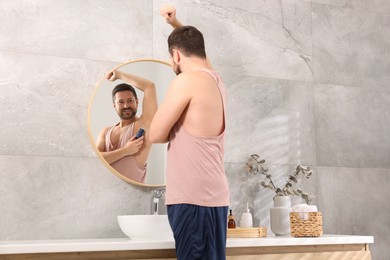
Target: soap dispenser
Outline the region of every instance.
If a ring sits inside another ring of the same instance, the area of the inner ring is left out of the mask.
[[[253,223],[252,214],[250,212],[249,207],[249,203],[247,203],[247,207],[245,212],[242,215],[240,223],[240,227],[243,228],[251,228],[253,227]]]
[[[236,225],[233,214],[232,215],[232,211],[230,208],[230,213],[228,217],[228,228],[231,229],[235,229],[236,227]]]

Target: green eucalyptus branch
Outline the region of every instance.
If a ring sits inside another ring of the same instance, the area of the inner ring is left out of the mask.
[[[257,174],[263,175],[266,179],[266,181],[261,181],[260,184],[263,188],[269,189],[275,192],[277,196],[299,196],[304,199],[307,204],[311,204],[310,203],[314,197],[314,196],[304,192],[300,189],[294,189],[293,186],[294,184],[298,183],[299,176],[305,176],[308,180],[312,174],[312,170],[307,165],[306,167],[299,165],[297,166],[294,174],[288,176],[287,180],[285,185],[281,188],[276,187],[276,186],[272,180],[272,174],[268,173],[268,169],[264,167],[265,160],[260,158],[257,154],[252,154],[248,159],[246,163],[246,171],[250,174],[256,175]]]

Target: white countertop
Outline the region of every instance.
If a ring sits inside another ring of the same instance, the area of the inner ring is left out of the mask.
[[[16,241],[0,241],[0,254],[38,253],[71,252],[113,251],[130,250],[142,250],[165,249],[174,249],[174,240],[131,240],[127,238],[117,238],[115,239],[93,239],[71,240],[48,240]],[[274,246],[293,246],[312,245],[347,244],[365,244],[374,243],[374,236],[360,236],[338,235],[323,235],[322,237],[312,238],[294,238],[289,236],[281,237],[253,238],[228,238],[227,243],[227,248],[240,247],[251,247]]]

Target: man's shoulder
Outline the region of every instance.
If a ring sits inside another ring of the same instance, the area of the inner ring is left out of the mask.
[[[182,86],[193,87],[191,86],[198,85],[204,83],[209,83],[210,79],[210,75],[201,70],[196,70],[198,71],[184,72],[180,74],[176,77],[175,83]]]
[[[116,125],[110,125],[112,126],[107,126],[103,127],[102,131],[101,132],[101,133],[106,134],[109,130],[115,126]]]
[[[170,86],[170,90],[171,89],[175,91],[191,86],[191,83],[194,79],[194,75],[193,75],[189,72],[183,72],[181,73],[175,77]]]

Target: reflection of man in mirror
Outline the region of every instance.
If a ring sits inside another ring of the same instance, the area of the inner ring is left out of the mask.
[[[166,201],[169,221],[175,238],[176,255],[178,259],[225,259],[227,223],[227,214],[229,202],[229,189],[224,167],[223,159],[224,155],[226,99],[225,88],[219,76],[211,66],[206,56],[203,34],[193,26],[182,26],[175,16],[175,8],[170,6],[161,9],[161,13],[169,24],[175,28],[168,38],[168,45],[173,69],[177,75],[170,85],[166,94],[165,100],[159,108],[150,127],[150,140],[157,143],[169,142],[167,158],[166,183]]]
[[[115,170],[128,179],[141,183],[145,183],[146,171],[146,162],[151,148],[151,144],[148,138],[148,134],[151,121],[157,109],[157,100],[155,87],[153,82],[138,76],[116,70],[111,72],[107,76],[107,80],[114,81],[120,79],[126,82],[116,85],[112,91],[112,96],[113,106],[121,121],[116,124],[117,125],[105,127],[98,136],[97,147],[103,157]],[[137,93],[134,88],[135,87],[144,93],[142,115],[137,117],[138,101]],[[136,139],[135,135],[141,128],[145,130],[146,135]]]

